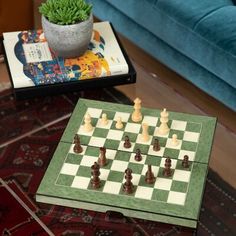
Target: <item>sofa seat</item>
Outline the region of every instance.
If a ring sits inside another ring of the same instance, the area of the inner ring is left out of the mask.
[[[236,8],[231,0],[206,0],[202,1],[188,0],[138,0],[121,1],[113,0],[105,1],[93,0],[95,15],[103,20],[107,20],[111,21],[117,30],[132,41],[156,58],[197,86],[232,109],[236,110],[236,40]]]

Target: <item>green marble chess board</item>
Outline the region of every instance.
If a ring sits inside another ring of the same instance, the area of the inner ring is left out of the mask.
[[[103,212],[110,211],[118,211],[127,216],[157,221],[196,228],[202,201],[216,122],[216,118],[168,111],[169,115],[168,125],[171,130],[165,135],[160,135],[158,131],[160,124],[160,110],[141,107],[142,120],[136,123],[132,121],[131,116],[134,110],[133,106],[83,99],[79,99],[77,104],[36,194],[36,200],[40,202],[55,204]],[[106,147],[107,165],[100,168],[100,176],[101,184],[99,189],[93,189],[91,183],[91,166],[98,161],[100,147]],[[134,188],[132,193],[128,194],[123,191],[123,185],[125,181],[125,170],[128,168],[132,169],[132,181]],[[156,178],[153,184],[145,183],[145,175],[148,165],[152,165],[152,170]],[[78,154],[73,151],[75,134],[79,135],[84,152]],[[171,176],[167,177],[163,176],[165,160],[167,156],[171,158]],[[87,112],[91,117],[92,131],[85,132],[83,128],[84,122],[84,117]],[[142,139],[142,123],[146,123],[150,126],[148,130],[150,137],[145,143]],[[155,137],[159,139],[161,147],[159,151],[153,151],[153,141]],[[182,162],[184,155],[189,155],[189,168],[183,168]],[[127,134],[132,144],[130,148],[124,148],[124,138]],[[115,125],[118,117],[122,117],[123,129],[116,129]],[[141,150],[142,161],[135,161],[135,155],[137,147]],[[177,134],[179,143],[174,147],[171,142],[172,134]],[[102,113],[107,114],[108,122],[105,126],[101,120]]]

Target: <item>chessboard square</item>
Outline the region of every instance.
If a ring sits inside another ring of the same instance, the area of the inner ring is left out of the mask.
[[[142,135],[143,134],[138,134],[136,141],[136,143],[143,144],[145,144],[150,145],[152,141],[152,137],[153,136],[149,135],[149,140],[148,141],[144,141]]]
[[[88,135],[80,135],[79,134],[80,138],[81,145],[87,145],[88,144],[91,137],[90,135],[86,136]]]
[[[75,176],[69,175],[59,174],[59,175],[56,181],[56,185],[67,186],[71,186],[71,185],[73,181]]]
[[[131,142],[135,142],[137,138],[138,134],[130,132],[124,132],[123,135],[121,142],[123,141],[124,143],[125,137],[126,136],[128,136],[130,141]]]
[[[110,181],[106,181],[104,185],[103,192],[113,194],[119,194],[120,190],[121,192],[122,183]]]
[[[119,171],[112,171],[112,169],[109,173],[108,177],[107,178],[108,181],[117,182],[122,183],[122,182],[124,178],[124,173]]]
[[[181,192],[186,193],[188,188],[188,183],[180,181],[177,181],[173,180],[172,183],[171,187],[171,191]]]
[[[165,148],[163,156],[167,157],[167,156],[171,158],[172,159],[177,159],[179,155],[180,150],[179,149]]]
[[[110,130],[99,128],[96,127],[94,130],[93,137],[106,138],[106,136],[108,135],[108,131]]]
[[[122,140],[123,136],[123,131],[117,130],[109,130],[107,135],[107,139],[118,140]]]
[[[175,135],[176,133],[178,140],[182,140],[184,136],[184,131],[178,130],[173,130],[171,129],[168,136],[171,140],[172,137],[174,133]]]
[[[103,147],[105,143],[106,139],[101,137],[91,137],[91,140],[90,138],[89,144],[90,146]]]
[[[119,146],[121,142],[120,140],[114,140],[106,139],[105,144],[104,142],[104,147],[108,148],[106,149],[111,149],[118,150]]]
[[[164,154],[165,148],[164,147],[160,147],[160,150],[158,151],[154,151],[153,149],[153,145],[150,145],[148,152],[149,156],[150,155],[162,157]]]
[[[177,130],[181,130],[184,131],[186,129],[187,123],[186,121],[174,120],[172,120],[171,127],[170,125],[171,129]]]
[[[180,149],[182,144],[182,140],[179,140],[178,138],[178,145],[174,146],[176,145],[173,145],[172,140],[171,138],[168,138],[166,143],[166,147],[169,148],[176,149]]]
[[[171,169],[175,169],[177,164],[177,160],[176,159],[172,159],[171,157]],[[162,158],[161,160],[160,167],[164,168],[165,164],[165,162],[166,158]]]
[[[145,123],[149,125],[150,126],[157,126],[158,118],[158,117],[144,115],[142,122],[143,123]]]
[[[133,173],[137,174],[141,174],[143,169],[143,165],[141,164],[133,163],[129,163],[128,165],[129,166],[127,167],[131,169]]]
[[[188,131],[200,133],[202,128],[202,125],[200,123],[188,122],[187,124],[186,131]]]
[[[138,198],[150,200],[152,197],[153,192],[153,188],[141,186],[137,186],[136,192],[135,193],[135,197]]]
[[[185,182],[189,182],[190,180],[190,178],[191,172],[187,170],[182,170],[176,169],[173,175],[173,180]]]
[[[153,173],[155,177],[157,176],[159,171],[159,167],[154,165],[152,165],[151,168]],[[148,169],[148,165],[144,164],[146,165],[143,165],[141,174],[142,174],[144,177]]]
[[[173,180],[169,179],[158,177],[155,183],[154,188],[156,189],[167,190],[169,191],[171,189],[172,181]]]
[[[118,150],[130,152],[133,152],[135,144],[132,142],[131,143],[131,147],[129,148],[125,148],[124,145],[124,141],[121,141],[119,145]]]
[[[99,150],[99,148],[90,146],[89,145],[86,149],[84,156],[86,155],[87,156],[91,156],[98,157],[100,153]]]
[[[129,123],[127,123],[125,128],[125,132],[139,133],[141,128],[141,124]]]
[[[65,162],[68,163],[78,165],[80,164],[82,158],[83,157],[77,154],[75,154],[69,153],[66,158]]]
[[[137,143],[135,143],[134,147],[134,151],[135,151],[139,148],[141,151],[141,153],[148,153],[148,152],[150,145],[143,144]]]
[[[90,178],[88,178],[80,176],[75,176],[75,177],[71,185],[71,187],[76,188],[83,189],[87,189],[89,185],[90,182]]]
[[[141,157],[142,157],[141,161],[136,161],[135,158],[136,153],[132,153],[130,156],[130,160],[129,161],[133,163],[144,164],[146,160],[146,155],[145,155],[141,153]]]
[[[84,130],[84,125],[81,125],[79,128],[78,133],[81,137],[81,135],[92,136],[94,131],[94,126],[93,129],[90,131],[89,132]],[[81,142],[82,144],[82,139]]]
[[[112,120],[107,119],[109,120],[107,120],[107,124],[104,125],[101,119],[100,118],[97,122],[96,127],[99,128],[106,129],[110,129],[110,128],[112,124]]]
[[[161,158],[156,156],[152,156],[148,155],[146,158],[145,164],[147,165],[151,164],[149,165],[156,166],[160,166],[161,160]]]
[[[168,196],[167,203],[182,205],[186,204],[185,203],[186,195],[186,193],[171,191],[170,191]]]
[[[84,154],[86,150],[87,146],[83,145],[81,145],[82,149],[82,152],[80,153],[75,153],[73,149],[74,149],[75,144],[72,144],[70,148],[69,153],[76,155],[77,157],[83,155],[84,155]]]
[[[167,202],[169,191],[157,189],[153,189],[153,193],[151,199],[152,200],[163,202]]]
[[[106,149],[106,158],[109,159],[114,160],[116,156],[117,152],[116,150],[108,149]]]
[[[91,167],[94,163],[95,162],[99,161],[98,160],[98,155],[97,157],[95,156],[91,156],[85,155],[81,161],[81,165]]]
[[[106,181],[108,177],[110,170],[108,169],[100,168],[100,176],[99,176],[101,180],[102,180]]]
[[[159,127],[156,127],[154,131],[154,134],[153,135],[158,137],[159,139],[159,137],[166,138],[168,137],[169,133],[169,132],[166,134],[160,134],[159,131]]]
[[[119,171],[121,172],[125,172],[125,170],[126,170],[128,166],[128,162],[117,160],[113,160],[112,167],[111,165],[111,170]]]
[[[115,160],[126,161],[124,162],[129,162],[131,153],[129,152],[117,152],[115,158]]]
[[[91,118],[99,118],[100,117],[102,113],[102,109],[100,109],[88,107],[86,113],[90,114]]]
[[[131,180],[133,184],[133,185],[138,186],[140,181],[141,175],[139,174],[132,173],[132,180]],[[125,178],[125,172],[124,174],[123,183],[126,181]]]
[[[130,113],[120,112],[116,112],[114,118],[114,119],[116,122],[118,118],[121,117],[122,122],[128,122],[130,115]]]
[[[186,131],[184,134],[183,139],[184,140],[194,142],[198,142],[199,138],[199,133]]]
[[[75,164],[65,163],[64,163],[60,172],[61,174],[72,175],[76,175],[76,174],[78,170],[79,166]]]
[[[194,161],[195,157],[195,152],[191,151],[184,150],[180,150],[179,154],[178,159],[183,160],[184,156],[187,155],[188,155],[189,159],[189,161]]]
[[[186,150],[196,152],[198,143],[194,142],[190,142],[190,141],[183,140],[182,143],[181,149],[184,150]]]
[[[79,166],[79,168],[76,174],[77,176],[81,176],[89,178],[91,177],[91,167],[89,166]]]

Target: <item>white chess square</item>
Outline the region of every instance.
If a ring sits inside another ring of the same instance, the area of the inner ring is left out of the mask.
[[[169,191],[171,189],[172,181],[171,179],[162,178],[158,177],[155,183],[154,188],[157,189],[165,190]]]
[[[153,145],[150,145],[148,152],[149,155],[157,156],[161,156],[161,158],[164,154],[165,148],[164,147],[160,147],[160,150],[158,151],[154,151],[153,149]]]
[[[109,159],[114,160],[115,157],[117,152],[116,150],[108,149],[106,149],[106,158]]]
[[[142,123],[146,123],[150,126],[156,126],[158,121],[158,117],[150,116],[144,116],[143,119]]]
[[[110,170],[102,168],[100,168],[100,176],[99,176],[101,180],[105,180],[106,181],[108,177]]]
[[[172,140],[172,138],[168,138],[166,142],[166,147],[169,148],[176,149],[180,149],[182,145],[182,140],[178,139],[178,144],[177,145],[173,145]]]
[[[195,152],[191,151],[184,150],[180,150],[179,154],[178,159],[183,160],[184,156],[184,155],[188,155],[189,157],[189,161],[194,161],[195,157]]]
[[[157,166],[152,166],[151,168],[153,173],[155,177],[157,176],[159,171],[159,167]],[[148,165],[144,165],[142,170],[142,174],[144,177],[148,169]]]
[[[75,176],[75,177],[72,183],[71,187],[76,188],[83,189],[87,189],[89,185],[90,181],[90,178],[83,177],[79,176]]]
[[[118,140],[122,140],[122,139],[124,132],[119,130],[109,130],[107,135],[107,139]]]
[[[83,150],[80,154],[79,152],[79,155],[84,155],[85,152],[87,148],[87,146],[82,145],[80,146],[84,149]],[[73,143],[70,148],[69,153],[77,154],[78,156],[78,154],[73,151],[74,145]]]
[[[144,144],[149,145],[150,145],[152,141],[152,137],[150,134],[149,139],[148,141],[144,141],[142,135],[143,134],[138,134],[136,141],[136,143]]]
[[[88,136],[92,136],[94,131],[94,128],[90,131],[89,132],[84,130],[84,125],[81,125],[78,131],[78,134],[81,135],[81,134],[84,135]]]
[[[89,142],[90,147],[91,146],[102,147],[104,146],[106,139],[105,138],[97,137],[91,137],[90,141]]]
[[[103,109],[91,108],[90,107],[88,108],[87,109],[86,113],[90,114],[91,118],[95,117],[93,118],[99,118],[101,116],[102,110]]]
[[[160,134],[159,131],[159,127],[156,127],[154,131],[154,135],[152,136],[162,137],[167,138],[169,134],[169,132],[166,134]]]
[[[186,121],[173,120],[171,124],[171,129],[184,131],[186,129],[187,123]]]
[[[177,160],[175,159],[171,159],[171,169],[175,169],[177,164]],[[162,158],[161,160],[160,167],[163,167],[164,168],[166,158]]]
[[[78,165],[69,163],[64,163],[60,172],[61,174],[72,175],[76,175],[77,172],[79,167]]]
[[[100,128],[109,129],[110,129],[111,125],[112,125],[112,121],[110,120],[107,121],[109,122],[105,125],[103,124],[101,119],[99,119],[96,125],[96,127]]]
[[[187,132],[184,132],[183,140],[189,141],[192,142],[198,142],[199,138],[199,133],[186,131]]]
[[[133,185],[137,186],[139,183],[141,176],[141,175],[133,173],[132,174],[132,181]],[[125,183],[126,179],[125,181],[125,171],[124,174],[124,178],[122,182]]]
[[[168,197],[167,202],[170,203],[174,204],[183,205],[185,204],[186,194],[186,193],[177,192],[173,191],[170,191]]]
[[[180,170],[176,169],[173,176],[173,180],[175,180],[185,182],[189,182],[190,180],[190,173],[191,173],[190,171]]]
[[[153,192],[153,188],[146,187],[142,186],[137,186],[136,193],[135,191],[135,196],[136,198],[149,199],[147,200],[151,199]]]
[[[118,117],[121,117],[122,122],[128,122],[130,115],[130,113],[120,112],[116,112],[114,118],[115,121],[117,121]]]
[[[85,155],[84,155],[81,161],[80,165],[83,166],[91,167],[94,163],[95,162],[99,161],[98,160],[98,157],[91,156]]]
[[[135,158],[136,153],[131,153],[129,162],[135,163],[138,164],[144,164],[146,160],[146,155],[145,155],[141,153],[142,159],[141,161],[136,161]]]
[[[122,184],[123,183],[108,181],[106,181],[103,189],[103,192],[113,194],[119,194]]]
[[[125,129],[126,132],[136,133],[140,133],[139,132],[141,128],[141,124],[129,123],[127,123]]]
[[[117,160],[113,160],[112,164],[110,169],[113,170],[121,172],[123,172],[127,169],[128,165],[128,162],[124,161]]]

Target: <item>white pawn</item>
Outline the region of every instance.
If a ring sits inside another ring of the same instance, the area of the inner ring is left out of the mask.
[[[104,127],[105,126],[108,124],[107,114],[104,113],[102,114],[101,123]]]
[[[116,129],[122,129],[123,127],[123,125],[121,117],[118,117],[117,119],[116,126],[115,124]]]
[[[172,141],[171,142],[173,146],[178,146],[179,142],[177,135],[178,134],[173,134],[172,137]]]
[[[91,117],[89,113],[86,113],[84,117],[84,122],[83,129],[85,132],[89,132],[93,130],[93,127],[91,123]]]
[[[147,123],[143,123],[142,126],[142,132],[141,137],[144,142],[145,142],[149,141],[150,137],[148,131],[148,129],[149,127]]]

